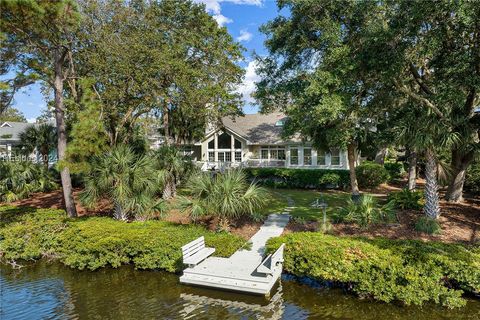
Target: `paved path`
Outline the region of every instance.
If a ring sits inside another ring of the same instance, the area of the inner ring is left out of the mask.
[[[257,273],[256,269],[262,261],[265,251],[265,246],[268,239],[281,235],[290,218],[288,207],[283,214],[270,214],[260,229],[250,240],[251,244],[251,250],[237,250],[231,257],[227,258],[210,257],[205,260],[195,267],[185,269],[183,276],[179,279],[183,283],[187,283],[200,285],[210,287],[214,287],[248,292],[261,293],[268,293],[271,289],[278,278],[279,274],[274,276],[267,276]]]

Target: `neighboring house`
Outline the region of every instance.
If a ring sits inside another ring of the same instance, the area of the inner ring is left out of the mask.
[[[37,162],[41,162],[41,157],[40,153],[35,150],[33,153],[27,156],[21,156],[19,153],[19,149],[21,148],[20,133],[21,133],[31,126],[38,126],[39,124],[28,123],[7,121],[0,123],[0,160],[12,159],[13,160],[28,160]],[[56,162],[57,156],[56,148],[49,153],[49,158],[52,163]]]
[[[302,168],[348,169],[347,155],[346,150],[335,149],[329,150],[316,150],[311,143],[303,141],[298,135],[285,141],[281,135],[286,118],[283,113],[271,113],[269,114],[250,114],[240,117],[222,119],[223,127],[219,128],[208,128],[203,140],[183,146],[184,150],[192,156],[194,160],[202,163],[202,169],[221,169],[227,167],[277,167]]]

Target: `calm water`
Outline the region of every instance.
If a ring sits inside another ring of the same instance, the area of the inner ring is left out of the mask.
[[[354,319],[358,320],[375,319],[480,319],[480,300],[470,301],[465,309],[452,311],[434,306],[420,308],[412,307],[405,307],[362,300],[345,294],[338,290],[311,287],[285,278],[270,301],[263,298],[189,287],[178,284],[178,276],[162,272],[136,271],[129,267],[123,267],[115,270],[105,269],[95,272],[73,270],[56,263],[41,262],[19,270],[15,270],[0,264],[0,319],[7,319],[248,319]]]

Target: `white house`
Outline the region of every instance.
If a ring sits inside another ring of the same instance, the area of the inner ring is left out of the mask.
[[[236,167],[277,167],[300,168],[348,169],[348,164],[346,150],[335,149],[327,150],[318,150],[312,147],[311,143],[303,141],[297,136],[285,141],[281,135],[286,118],[283,113],[271,113],[269,114],[250,114],[232,119],[227,117],[222,119],[223,127],[210,128],[203,139],[192,144],[184,145],[185,151],[191,154],[193,159],[201,163],[204,170],[213,168]]]

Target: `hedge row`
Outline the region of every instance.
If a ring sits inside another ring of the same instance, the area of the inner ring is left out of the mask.
[[[466,301],[462,297],[463,291],[480,294],[480,247],[466,247],[461,245],[407,240],[370,239],[351,237],[338,237],[316,233],[296,233],[269,240],[267,246],[270,253],[282,243],[286,243],[284,270],[298,276],[305,276],[319,280],[328,281],[350,288],[360,296],[366,296],[386,302],[401,301],[408,305],[412,304],[419,305],[431,301],[451,308],[465,305]]]
[[[47,256],[56,258],[65,264],[74,268],[94,270],[106,266],[117,267],[123,264],[134,264],[137,269],[161,269],[173,272],[182,270],[181,253],[180,247],[204,234],[207,245],[216,248],[215,255],[219,256],[228,257],[246,242],[242,238],[226,233],[216,233],[210,232],[199,226],[189,225],[178,225],[166,222],[158,221],[136,222],[128,223],[117,221],[107,217],[81,218],[73,220],[67,218],[64,211],[58,210],[28,210],[9,207],[2,207],[0,211],[0,219],[10,222],[0,225],[0,256],[8,260],[33,260]]]
[[[275,168],[246,168],[245,171],[248,177],[256,181],[261,184],[272,187],[285,188],[304,188],[308,189],[327,188],[338,187],[345,188],[350,184],[349,171],[347,170],[312,169]]]

